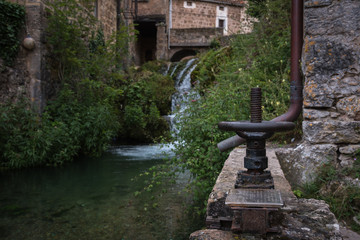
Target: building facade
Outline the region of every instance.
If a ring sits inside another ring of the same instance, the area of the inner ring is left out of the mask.
[[[138,33],[136,42],[129,45],[131,56],[130,62],[140,65],[149,60],[167,60],[178,61],[184,57],[193,55],[208,48],[212,39],[225,35],[248,32],[250,29],[245,17],[245,2],[237,0],[196,0],[192,1],[176,0],[94,0],[93,12],[102,28],[106,39],[113,33],[125,25],[130,27],[134,26]],[[29,34],[35,43],[34,49],[28,50],[21,46],[14,69],[0,73],[2,94],[1,100],[14,99],[20,95],[24,95],[31,100],[33,106],[41,113],[50,93],[48,84],[49,74],[46,67],[46,57],[47,53],[46,40],[46,0],[8,0],[24,6],[26,13],[26,29],[19,36],[21,41]]]
[[[240,33],[245,33],[251,31],[251,26],[245,12],[245,2],[236,0],[196,0],[192,1],[176,0],[130,0],[127,6],[123,6],[124,9],[130,9],[131,14],[124,15],[127,24],[135,23],[135,27],[138,31],[138,38],[134,48],[134,62],[138,65],[150,60],[166,60],[177,61],[186,56],[193,55],[209,47],[213,38]]]

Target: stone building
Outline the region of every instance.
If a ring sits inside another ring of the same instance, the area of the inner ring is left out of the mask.
[[[104,31],[105,39],[123,25],[130,26],[134,25],[139,34],[136,43],[129,46],[132,57],[131,61],[138,65],[150,60],[170,60],[177,61],[186,56],[193,55],[209,47],[212,39],[220,36],[249,31],[249,25],[245,18],[245,1],[231,0],[196,0],[192,1],[174,0],[94,0],[93,13]],[[20,35],[20,42],[29,34],[35,42],[35,48],[30,50],[21,47],[14,67],[0,73],[0,99],[3,103],[8,99],[16,99],[20,94],[30,99],[34,107],[41,113],[49,94],[49,75],[46,71],[46,20],[45,6],[46,0],[7,0],[24,6],[26,11],[26,28]]]
[[[196,0],[192,1],[176,0],[137,0],[132,6],[132,16],[127,15],[127,21],[136,24],[136,28],[139,33],[137,42],[135,46],[135,63],[139,65],[149,60],[166,60],[177,61],[186,56],[193,55],[209,47],[212,39],[217,37],[239,33],[245,33],[251,30],[249,22],[245,14],[245,2],[236,0]],[[124,5],[124,9],[128,8]]]
[[[16,99],[20,96],[24,96],[30,100],[33,106],[37,111],[42,112],[49,93],[49,86],[47,82],[49,78],[49,74],[46,69],[46,32],[45,1],[39,0],[7,0],[10,2],[17,3],[24,6],[26,13],[25,19],[26,27],[20,34],[20,42],[29,34],[33,40],[34,38],[35,45],[34,49],[27,49],[22,46],[20,47],[18,56],[12,69],[8,67],[0,72],[0,101],[3,102]],[[120,1],[116,0],[94,0],[94,14],[98,19],[104,30],[105,37],[111,35],[120,25],[118,16],[120,15]],[[0,59],[0,68],[2,64]]]

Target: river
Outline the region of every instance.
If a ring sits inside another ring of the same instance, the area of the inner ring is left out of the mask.
[[[191,203],[191,198],[181,191],[187,178],[186,174],[179,176],[175,184],[157,187],[153,192],[145,192],[136,197],[134,193],[144,188],[144,178],[133,179],[149,168],[162,162],[162,152],[171,153],[171,149],[144,145],[146,146],[123,146],[113,147],[100,158],[93,158],[81,159],[62,167],[57,168],[47,167],[9,171],[0,174],[0,239],[15,240],[35,240],[50,239],[83,240],[119,239],[123,240],[180,239],[188,239],[189,234],[198,227],[196,223],[200,220],[186,211]]]
[[[113,146],[100,158],[82,158],[64,166],[56,168],[50,167],[44,167],[0,172],[0,239],[9,240],[114,240],[173,240],[188,239],[190,233],[200,228],[204,221],[189,208],[192,203],[191,197],[182,191],[190,177],[186,174],[177,175],[175,183],[157,186],[152,192],[144,191],[146,177],[139,177],[140,174],[146,172],[149,168],[162,163],[164,157],[173,156],[170,145],[142,145],[140,146]],[[194,60],[190,60],[181,70],[176,63],[168,66],[173,76],[178,93],[174,94],[172,106],[181,113],[188,95],[191,90],[190,77],[191,72],[194,68]],[[173,127],[174,132],[180,130]],[[176,114],[169,117],[174,118]]]

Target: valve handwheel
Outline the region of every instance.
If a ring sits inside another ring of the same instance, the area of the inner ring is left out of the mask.
[[[247,171],[239,171],[237,180],[235,186],[237,188],[274,188],[273,180],[270,172],[265,170],[268,166],[268,159],[266,156],[266,151],[265,146],[266,140],[276,132],[293,130],[295,128],[295,124],[291,122],[282,122],[262,121],[261,96],[261,88],[251,88],[251,121],[220,122],[218,125],[220,130],[233,131],[241,137],[247,139],[247,144],[246,155],[244,159],[244,167],[248,169]]]

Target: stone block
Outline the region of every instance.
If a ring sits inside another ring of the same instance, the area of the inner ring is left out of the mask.
[[[336,107],[340,113],[342,113],[353,119],[360,120],[360,97],[355,95],[352,96],[343,98],[339,100],[336,105]]]
[[[354,46],[350,44],[345,44],[342,36],[335,36],[329,37],[325,36],[321,36],[315,37],[309,36],[305,38],[304,46],[303,63],[303,70],[306,77],[317,75],[323,76],[327,76],[329,81],[333,74],[340,72],[344,72],[356,65],[358,65],[357,59],[358,52],[354,51]],[[344,41],[349,43],[349,41]]]
[[[303,139],[310,143],[320,144],[324,143],[343,144],[356,143],[360,142],[360,121],[342,121],[330,120],[325,122],[321,121],[317,121],[311,122],[307,121],[303,121]]]
[[[332,4],[332,0],[305,0],[305,3],[304,4],[305,8],[315,7],[319,7],[328,6]]]
[[[343,167],[351,167],[355,161],[356,160],[354,156],[355,153],[359,150],[360,150],[360,145],[349,145],[338,148],[340,153],[341,153],[339,157],[340,165]]]
[[[351,155],[355,154],[360,148],[360,145],[346,145],[348,146],[340,147],[339,149],[340,153],[344,154]]]
[[[317,169],[322,166],[322,164],[329,162],[336,162],[337,158],[337,146],[333,144],[310,145],[304,143],[293,149],[294,148],[281,149],[277,150],[276,153],[285,176],[289,183],[294,186],[299,185],[312,181],[316,176]]]
[[[325,35],[330,35],[334,36],[337,35],[342,36],[355,35],[359,36],[359,31],[360,25],[358,24],[360,21],[360,1],[344,0],[340,1],[320,0],[313,0],[309,1],[306,1],[305,4],[304,18],[305,30],[307,34],[312,36]]]
[[[352,84],[356,81],[359,81],[360,83],[360,76],[353,76],[355,77],[347,78],[339,78],[339,80],[334,84],[330,86],[330,92],[331,90],[334,98],[335,99],[352,96],[353,94],[359,95],[360,93],[360,86],[358,85],[356,85]],[[349,73],[344,73],[347,74]]]
[[[304,99],[303,101],[304,107],[311,108],[329,108],[333,106],[335,100],[333,95],[330,89],[328,84],[321,84],[309,83],[304,86]]]
[[[340,154],[339,158],[339,162],[341,167],[352,167],[355,161],[354,157],[352,156],[351,156],[344,154]]]
[[[303,116],[305,120],[314,120],[325,119],[329,117],[330,116],[330,112],[329,111],[325,111],[310,109],[304,109],[303,112]]]

